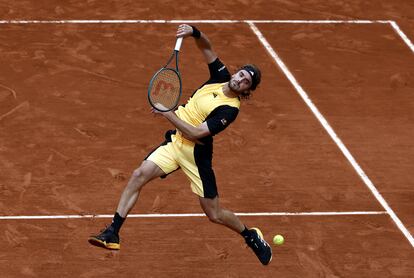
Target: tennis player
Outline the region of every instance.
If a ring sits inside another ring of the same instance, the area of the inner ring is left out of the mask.
[[[267,265],[272,259],[272,251],[270,246],[262,237],[260,230],[256,228],[248,229],[234,213],[220,206],[215,176],[212,167],[213,137],[229,126],[237,117],[240,105],[240,99],[248,97],[252,91],[256,89],[261,79],[261,72],[256,66],[249,64],[242,66],[235,74],[231,75],[226,67],[220,60],[213,50],[209,40],[206,35],[193,26],[183,24],[178,27],[176,36],[185,38],[192,36],[203,55],[209,67],[210,77],[192,96],[185,105],[178,107],[177,111],[161,112],[152,108],[153,113],[163,116],[175,126],[175,130],[168,131],[165,136],[166,140],[145,158],[140,167],[135,170],[122,194],[115,214],[111,224],[98,235],[89,237],[89,242],[94,245],[114,250],[120,249],[119,231],[128,214],[135,204],[144,185],[158,177],[165,177],[176,170],[181,168],[190,181],[192,191],[198,196],[201,207],[211,222],[223,225],[240,234],[259,259],[263,265]]]

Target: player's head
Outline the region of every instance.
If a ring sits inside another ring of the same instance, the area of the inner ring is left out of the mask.
[[[242,97],[249,97],[251,92],[255,90],[259,84],[261,80],[261,73],[258,67],[252,64],[247,64],[238,69],[238,71],[234,74],[233,74],[229,82],[229,86],[231,90],[237,93]]]

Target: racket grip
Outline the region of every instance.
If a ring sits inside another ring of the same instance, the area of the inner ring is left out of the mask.
[[[175,51],[179,51],[180,50],[183,39],[183,37],[181,37],[177,39],[175,47]]]

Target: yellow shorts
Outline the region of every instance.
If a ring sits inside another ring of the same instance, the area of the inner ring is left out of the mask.
[[[191,184],[192,191],[200,197],[210,198],[214,198],[218,195],[215,177],[212,167],[212,144],[203,145],[197,144],[184,138],[178,133],[175,131],[168,131],[166,134],[166,141],[148,155],[146,159],[155,163],[167,175],[181,167]]]

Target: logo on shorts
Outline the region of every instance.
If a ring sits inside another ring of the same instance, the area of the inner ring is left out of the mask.
[[[227,123],[227,121],[224,117],[222,120],[221,118],[221,123],[224,125],[228,124]]]

